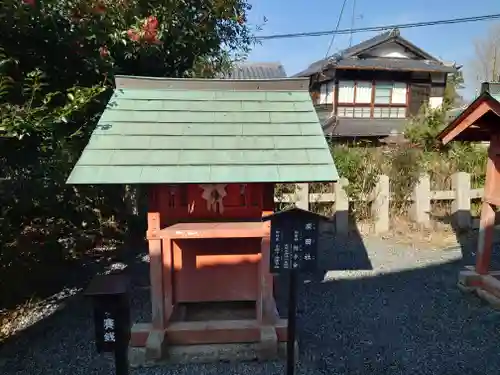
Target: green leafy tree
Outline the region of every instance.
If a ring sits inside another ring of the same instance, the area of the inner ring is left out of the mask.
[[[417,146],[427,151],[435,150],[439,147],[439,143],[436,138],[439,133],[445,126],[446,112],[445,108],[440,108],[432,109],[425,105],[424,105],[417,116],[410,120],[409,124],[405,130],[405,137],[415,146]]]
[[[439,133],[443,130],[449,120],[447,113],[449,110],[459,104],[460,98],[458,91],[463,87],[464,79],[461,71],[448,75],[443,100],[443,105],[435,109],[431,108],[427,105],[422,106],[418,114],[410,120],[405,132],[405,137],[416,146],[418,146],[427,151],[436,150],[440,147],[439,143],[436,138]]]
[[[244,0],[193,1],[145,0],[4,0],[0,16],[0,29],[2,36],[0,46],[9,60],[16,62],[16,69],[11,70],[9,76],[15,82],[22,82],[27,74],[35,71],[43,85],[37,88],[37,93],[42,95],[59,92],[76,91],[78,87],[112,86],[114,74],[142,75],[164,77],[211,77],[218,72],[229,68],[233,60],[244,57],[252,44],[250,29],[246,23],[246,14],[250,7]],[[8,98],[22,105],[22,96],[15,95],[15,89]],[[75,92],[65,98],[74,102]],[[20,133],[30,127],[26,124],[19,129]],[[70,132],[81,127],[77,124],[76,128],[66,127]],[[7,127],[17,134],[13,129],[14,123]]]
[[[65,185],[65,181],[85,144],[110,95],[115,74],[167,77],[211,77],[231,67],[232,62],[245,57],[253,44],[252,31],[246,20],[250,5],[243,0],[4,0],[0,9],[0,130],[2,147],[0,153],[0,182],[0,274],[4,281],[28,269],[56,263],[52,260],[66,258],[71,252],[61,245],[61,238],[105,237],[111,222],[118,222],[120,230],[126,230],[124,188],[114,186],[77,188]],[[24,280],[29,287],[35,283],[30,277],[37,277],[34,271]],[[0,294],[7,299],[7,291],[0,288]],[[81,250],[88,248],[91,244],[86,243]],[[0,285],[10,285],[1,281]]]
[[[448,75],[445,90],[443,103],[446,110],[460,105],[463,100],[461,96],[458,91],[464,87],[464,80],[462,71],[458,71],[455,73]]]

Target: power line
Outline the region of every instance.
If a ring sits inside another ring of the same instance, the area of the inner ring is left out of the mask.
[[[431,26],[449,24],[453,24],[475,22],[500,19],[500,14],[491,14],[489,15],[449,19],[443,20],[429,21],[401,24],[396,24],[380,26],[334,30],[311,32],[293,33],[258,36],[254,37],[259,41],[278,39],[297,38],[304,37],[313,37],[329,35],[340,35],[344,34],[368,32],[379,31],[383,31],[396,28],[401,29],[424,27]]]
[[[340,24],[344,11],[347,1],[348,0],[344,0],[342,5],[341,9],[337,22],[335,30],[333,33],[332,37],[325,56],[325,60],[328,56],[330,51],[333,44],[339,28]]]

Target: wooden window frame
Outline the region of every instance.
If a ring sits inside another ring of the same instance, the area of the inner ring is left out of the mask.
[[[363,80],[349,80],[345,79],[347,80],[339,80],[339,84],[342,81],[350,81],[354,83],[353,101],[352,103],[346,102],[339,102],[337,99],[337,105],[341,107],[370,107],[373,103],[373,81]],[[357,87],[359,82],[370,82],[372,85],[372,98],[371,103],[356,103],[356,101]],[[338,92],[340,92],[340,84],[338,87]]]
[[[395,119],[397,118],[402,119],[402,117],[374,117],[374,108],[405,108],[405,118],[408,118],[410,101],[409,94],[409,82],[394,81],[386,80],[388,81],[374,80],[350,80],[346,79],[344,80],[338,80],[335,87],[337,88],[335,97],[336,103],[336,107],[367,107],[371,108],[370,113],[370,117],[353,117],[351,118],[371,119]],[[371,103],[356,103],[356,94],[358,82],[371,82],[372,86],[371,99]],[[338,94],[340,91],[340,81],[349,81],[354,83],[353,103],[345,102],[340,102],[338,99]],[[389,98],[389,103],[375,103],[375,97],[377,82],[383,82],[387,84],[392,84],[391,94]],[[406,85],[406,103],[404,104],[392,103],[392,99],[394,84],[401,84],[401,83]],[[352,117],[345,117],[348,118]]]

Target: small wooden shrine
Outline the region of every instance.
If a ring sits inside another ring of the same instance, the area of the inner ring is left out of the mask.
[[[461,272],[458,285],[463,289],[476,291],[479,296],[489,300],[500,300],[500,287],[499,270],[491,270],[490,267],[493,244],[493,237],[497,207],[500,207],[500,84],[482,83],[482,94],[460,114],[439,134],[438,138],[444,145],[455,140],[466,142],[489,142],[488,153],[488,159],[486,167],[486,178],[482,203],[479,234],[475,265]]]
[[[239,343],[255,343],[264,357],[276,356],[279,342],[286,341],[287,322],[278,316],[273,290],[273,278],[269,269],[269,224],[261,221],[262,216],[274,211],[274,183],[335,181],[338,177],[331,155],[308,92],[308,79],[241,80],[173,79],[134,77],[118,77],[114,94],[68,180],[69,184],[147,184],[149,205],[147,238],[149,242],[152,321],[136,323],[132,329],[130,346],[146,348],[148,359],[159,359],[170,346]]]

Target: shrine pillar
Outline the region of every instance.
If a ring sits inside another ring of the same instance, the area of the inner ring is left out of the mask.
[[[483,199],[481,210],[480,227],[479,229],[475,268],[477,273],[481,275],[487,274],[490,268],[496,212],[496,206],[500,206],[500,134],[492,134],[488,151],[488,158],[486,170],[486,175]]]
[[[476,260],[474,266],[469,266],[459,274],[458,287],[463,290],[475,292],[478,296],[495,305],[500,305],[500,271],[492,269],[491,265],[496,215],[496,207],[500,205],[500,101],[500,83],[484,83],[482,87],[482,93],[465,109],[447,125],[437,138],[445,145],[452,141],[457,141],[474,143],[481,142],[489,142],[488,155],[485,183],[481,210],[480,225],[476,250]]]

